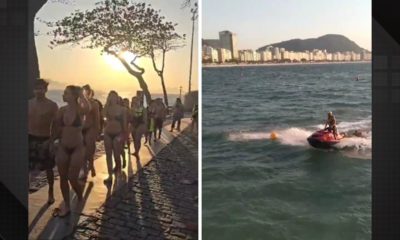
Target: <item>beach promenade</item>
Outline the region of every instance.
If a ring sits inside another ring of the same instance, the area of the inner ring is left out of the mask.
[[[62,198],[57,177],[55,181],[55,195],[56,201],[52,206],[47,206],[47,186],[29,194],[29,239],[197,239],[198,205],[198,150],[197,137],[192,134],[189,127],[190,119],[186,118],[182,120],[182,132],[169,132],[170,125],[165,126],[160,140],[150,145],[142,145],[139,160],[126,151],[127,160],[127,166],[119,177],[113,179],[111,184],[104,184],[103,180],[108,177],[106,163],[105,154],[100,154],[94,162],[97,174],[94,178],[89,176],[84,189],[84,199],[79,205],[72,190],[71,199],[72,213],[65,218],[52,218],[52,211],[62,203]]]

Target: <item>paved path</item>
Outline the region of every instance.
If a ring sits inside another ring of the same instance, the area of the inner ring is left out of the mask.
[[[128,165],[121,176],[114,180],[112,185],[104,185],[103,181],[107,176],[106,162],[104,155],[95,161],[97,176],[93,178],[89,178],[86,184],[83,203],[78,206],[74,195],[71,191],[72,206],[76,206],[69,217],[62,219],[50,217],[52,210],[62,202],[58,179],[55,183],[55,191],[56,203],[48,208],[46,203],[47,197],[47,187],[42,188],[36,192],[29,195],[29,221],[30,239],[186,239],[197,238],[197,195],[198,191],[197,182],[197,139],[192,137],[188,134],[168,133],[169,126],[166,126],[160,141],[150,146],[143,146],[140,152],[140,161],[133,157],[128,161]],[[181,126],[187,126],[190,119],[185,119]]]

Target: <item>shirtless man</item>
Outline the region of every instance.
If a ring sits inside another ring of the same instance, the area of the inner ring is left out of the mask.
[[[89,112],[85,115],[82,132],[84,138],[85,150],[85,159],[86,161],[83,166],[84,174],[83,178],[86,178],[89,170],[91,171],[91,176],[94,177],[96,176],[96,172],[93,164],[95,151],[96,147],[96,141],[100,133],[100,115],[98,102],[94,100],[93,95],[93,91],[89,85],[85,85],[83,88],[83,93],[89,102],[91,107]]]
[[[49,187],[48,192],[48,204],[54,203],[54,193],[53,189],[54,183],[54,174],[53,169],[55,166],[54,152],[52,146],[54,135],[53,123],[58,110],[57,104],[46,97],[46,93],[48,88],[48,83],[42,79],[37,79],[34,88],[34,98],[30,99],[28,103],[28,126],[29,148],[29,168],[30,172],[29,177],[29,185],[33,177],[37,175],[39,171],[45,170]]]

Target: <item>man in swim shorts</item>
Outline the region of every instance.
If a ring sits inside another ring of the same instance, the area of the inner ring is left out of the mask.
[[[29,152],[29,168],[30,172],[29,177],[29,185],[34,177],[41,171],[46,171],[47,179],[49,187],[48,194],[48,204],[54,203],[54,193],[53,189],[54,181],[54,174],[53,169],[55,166],[55,162],[53,146],[53,141],[54,129],[52,128],[54,119],[55,119],[58,108],[57,104],[46,97],[46,93],[48,88],[48,82],[42,79],[37,79],[34,88],[34,97],[28,101],[28,130]]]

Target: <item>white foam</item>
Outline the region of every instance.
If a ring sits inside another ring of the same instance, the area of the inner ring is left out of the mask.
[[[351,137],[342,139],[339,143],[334,147],[342,151],[351,153],[351,157],[365,158],[370,159],[370,156],[372,144],[372,135],[370,130],[371,126],[371,118],[353,122],[340,122],[338,125],[339,132],[347,132],[361,129],[364,137],[359,137],[351,136]],[[284,145],[309,147],[307,139],[315,130],[325,127],[322,125],[312,126],[314,130],[310,130],[303,128],[292,127],[284,129],[278,129],[273,131],[277,136],[277,141]],[[240,141],[238,142],[250,141],[269,140],[272,132],[241,132],[229,133],[228,138],[231,141]]]
[[[249,133],[240,132],[236,133],[230,133],[228,137],[229,140],[232,141],[245,141],[258,140],[269,139],[270,134],[265,132],[257,132]]]
[[[347,138],[342,139],[336,146],[338,148],[343,149],[347,148],[351,148],[359,150],[370,150],[372,147],[372,141],[371,134],[370,132],[368,133],[362,133],[366,136],[364,137],[356,137],[354,136]]]
[[[312,132],[304,129],[298,128],[290,128],[286,129],[273,131],[277,134],[277,140],[283,144],[297,146],[307,146],[308,144],[306,138],[312,134]],[[265,140],[270,139],[271,132],[240,132],[236,133],[230,133],[227,138],[231,141],[244,141]]]
[[[280,130],[276,131],[277,135],[278,135],[278,139],[282,144],[296,146],[308,146],[307,138],[312,134],[312,131],[309,131],[305,129],[299,128],[287,128],[289,129]]]

